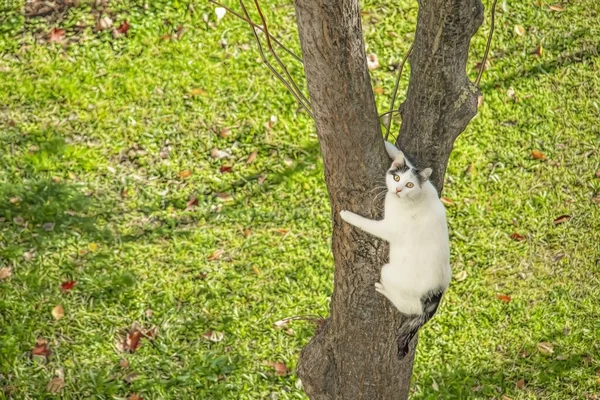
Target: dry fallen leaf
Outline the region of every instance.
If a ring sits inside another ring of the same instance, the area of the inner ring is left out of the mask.
[[[130,25],[127,20],[126,20],[122,22],[116,30],[119,34],[127,34],[130,28]]]
[[[561,12],[565,10],[563,6],[559,5],[550,5],[549,8],[552,11]]]
[[[230,166],[221,166],[219,170],[220,170],[220,173],[228,173],[232,172],[232,167]]]
[[[513,87],[509,87],[506,92],[507,96],[510,99],[514,101],[516,97],[516,92],[514,88]]]
[[[553,344],[549,342],[541,342],[537,344],[537,348],[539,352],[545,355],[549,355],[553,353],[554,352],[553,348]]]
[[[69,291],[75,286],[76,282],[77,281],[66,281],[61,284],[61,292],[64,293]]]
[[[449,198],[445,197],[441,197],[440,199],[443,204],[447,206],[453,205],[454,204]]]
[[[247,229],[244,229],[243,234],[245,238],[249,237],[251,234],[252,233],[250,229],[249,228],[245,228]]]
[[[53,379],[47,384],[46,390],[49,392],[54,393],[60,393],[64,388],[66,384],[65,385],[64,379],[60,377],[57,377]]]
[[[207,331],[201,335],[201,337],[215,343],[223,341],[224,335],[222,332],[213,331]]]
[[[61,306],[63,305],[57,305],[52,309],[51,313],[54,319],[58,321],[64,317],[64,308]]]
[[[524,36],[526,32],[524,27],[521,25],[515,25],[514,28],[514,32],[519,36]]]
[[[123,369],[127,369],[129,366],[129,361],[126,359],[124,358],[119,361],[120,368],[121,367]]]
[[[99,31],[103,31],[108,29],[112,27],[113,23],[112,19],[107,16],[103,16],[98,22],[96,26],[96,30]]]
[[[215,260],[219,258],[223,255],[224,251],[225,250],[219,249],[215,250],[207,259],[209,261]]]
[[[217,18],[217,22],[221,20],[226,14],[226,9],[222,7],[216,7],[215,9],[215,13]]]
[[[222,151],[216,148],[213,148],[210,154],[212,158],[218,159],[222,159],[230,157],[230,154],[224,151]]]
[[[142,334],[139,330],[135,329],[128,334],[126,340],[126,344],[125,349],[130,351],[132,353],[136,351],[139,346],[141,342],[140,341]]]
[[[532,53],[535,56],[542,57],[543,55],[543,47],[541,43],[540,43]]]
[[[186,210],[188,211],[192,210],[196,207],[197,207],[199,203],[197,198],[196,196],[192,196],[188,201],[186,204]]]
[[[143,396],[142,398],[140,395],[133,393],[135,394],[131,394],[127,399],[130,400],[143,400]]]
[[[514,400],[506,395],[502,395],[501,398],[501,400]]]
[[[277,376],[283,376],[287,375],[288,371],[287,367],[284,363],[280,362],[267,362],[266,364],[274,369]]]
[[[185,179],[192,175],[192,173],[191,171],[186,169],[179,172],[179,177],[183,179]]]
[[[219,135],[221,138],[225,138],[230,135],[231,131],[230,128],[224,128],[220,130]]]
[[[0,281],[8,278],[12,276],[12,268],[10,267],[2,267],[4,268],[0,268]]]
[[[510,238],[516,241],[521,241],[525,240],[525,237],[522,235],[518,233],[514,233],[510,235]]]
[[[232,195],[228,193],[220,192],[218,193],[216,193],[217,198],[218,198],[223,201],[232,201],[233,199]]]
[[[461,271],[455,275],[455,279],[457,282],[461,282],[465,280],[466,279],[468,274],[466,270],[463,270]]]
[[[562,215],[558,217],[553,221],[554,226],[555,225],[558,225],[569,221],[572,217],[569,215]]]
[[[373,53],[371,53],[367,55],[367,62],[368,68],[369,70],[373,70],[379,67],[379,64],[377,55]]]
[[[534,159],[545,160],[546,158],[546,156],[539,150],[536,149],[531,152],[531,157]]]
[[[284,319],[277,321],[274,324],[274,328],[279,329],[286,329],[290,321],[290,318],[284,318]]]
[[[374,88],[374,92],[379,95],[383,95],[385,92],[383,88],[384,87],[378,86]]]
[[[519,379],[516,383],[516,387],[519,389],[523,389],[525,386],[525,382],[523,378]]]
[[[11,197],[9,200],[10,203],[13,204],[17,204],[21,202],[22,201],[21,197],[17,197],[19,196],[15,197]]]
[[[58,43],[62,42],[63,39],[65,34],[65,30],[54,27],[50,32],[49,37],[49,42],[54,42]]]
[[[254,162],[257,156],[257,151],[253,151],[248,157],[246,161],[246,164],[250,164]]]
[[[205,95],[207,93],[206,90],[200,88],[197,88],[190,90],[190,94],[194,96]]]
[[[32,349],[32,354],[37,356],[41,356],[47,358],[50,356],[51,352],[48,345],[48,341],[45,338],[41,337],[37,339],[33,351]]]
[[[600,203],[600,197],[594,197],[593,199],[592,197],[592,202],[596,203]]]
[[[495,296],[503,302],[508,303],[511,301],[511,297],[507,295],[499,294]]]

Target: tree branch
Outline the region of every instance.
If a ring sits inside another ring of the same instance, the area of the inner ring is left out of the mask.
[[[394,89],[391,101],[390,108],[388,112],[380,115],[380,118],[385,115],[394,112],[394,104],[396,99],[397,93],[399,86],[400,80],[405,63],[412,52],[414,44],[413,42],[405,55],[400,64],[398,68],[398,71]],[[389,134],[391,127],[392,116],[390,116],[387,121],[386,125],[386,129],[385,140],[388,141]]]
[[[487,43],[482,61],[480,65],[480,69],[477,77],[474,83],[478,88],[482,77],[485,66],[490,48],[495,26],[495,12],[496,8],[497,0],[494,0],[492,4],[491,15],[491,22],[490,31],[488,35]]]

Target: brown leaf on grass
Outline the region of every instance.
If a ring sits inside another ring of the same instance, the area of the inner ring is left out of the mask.
[[[12,268],[10,267],[2,267],[4,268],[0,268],[0,281],[1,281],[8,278],[12,276]]]
[[[572,217],[573,216],[567,215],[562,215],[558,217],[553,221],[554,226],[555,225],[558,225],[569,221]]]
[[[27,262],[31,261],[32,260],[36,257],[36,253],[35,249],[30,249],[32,250],[27,251],[24,253],[23,254],[23,259]]]
[[[516,241],[521,241],[525,240],[525,236],[524,236],[516,232],[512,234],[511,233],[510,238]]]
[[[130,25],[127,20],[126,20],[122,22],[116,30],[119,34],[127,34],[130,28]]]
[[[131,394],[127,399],[130,400],[143,400],[143,396],[142,398],[140,395],[133,393],[135,394]]]
[[[216,193],[217,198],[218,198],[223,201],[232,201],[233,199],[232,195],[228,193],[222,192],[218,192],[220,193]]]
[[[152,342],[153,341],[155,340],[158,335],[158,327],[156,326],[152,326],[152,327],[146,330],[145,329],[144,336],[145,338]]]
[[[10,203],[13,204],[17,204],[21,202],[22,201],[21,197],[17,197],[19,196],[15,197],[11,197],[9,200]]]
[[[231,134],[231,129],[229,128],[224,128],[220,130],[219,135],[221,138],[225,138]]]
[[[283,376],[287,375],[288,371],[287,367],[284,363],[280,362],[273,362],[269,361],[265,363],[274,369],[277,376]]]
[[[536,149],[531,152],[531,157],[534,159],[545,160],[546,158],[546,156],[539,150]]]
[[[596,203],[600,203],[600,197],[594,197],[593,199],[592,197],[592,202]]]
[[[124,358],[119,361],[119,365],[122,369],[126,369],[128,368],[130,364],[128,360]]]
[[[207,259],[209,261],[210,261],[218,259],[224,254],[224,250],[220,249],[216,249]]]
[[[497,294],[496,297],[503,302],[508,303],[512,300],[510,296],[502,294]]]
[[[539,352],[545,355],[549,355],[553,353],[554,352],[553,345],[552,343],[548,342],[541,342],[537,344],[537,348]]]
[[[36,342],[32,352],[33,355],[45,357],[46,359],[51,355],[51,351],[48,345],[48,341],[45,338],[41,337],[36,340]]]
[[[461,282],[465,280],[467,278],[468,274],[466,270],[463,270],[459,272],[454,276],[454,278],[457,282]]]
[[[257,180],[257,181],[259,185],[263,185],[266,179],[266,177],[264,176],[259,176]]]
[[[245,238],[249,237],[251,234],[251,230],[249,228],[245,228],[247,229],[244,229],[243,234]]]
[[[444,205],[449,206],[455,204],[447,197],[441,197],[440,200]]]
[[[113,23],[112,19],[108,16],[103,16],[105,17],[100,18],[97,23],[96,26],[96,30],[99,31],[103,31],[111,28],[113,24]]]
[[[514,28],[514,32],[519,36],[524,36],[526,32],[525,28],[521,25],[515,25]]]
[[[205,95],[207,93],[206,90],[200,88],[197,88],[190,90],[190,94],[194,96]]]
[[[140,340],[142,336],[142,334],[139,330],[135,329],[134,330],[130,332],[127,336],[125,344],[125,350],[127,350],[132,353],[135,352],[140,345],[141,344]]]
[[[599,170],[595,172],[595,177],[600,179],[600,170]]]
[[[525,386],[525,382],[523,378],[519,379],[516,383],[516,387],[519,389],[523,389]]]
[[[540,43],[532,53],[532,55],[539,57],[542,57],[543,55],[543,47],[541,43]]]
[[[179,172],[179,177],[183,179],[185,179],[192,175],[192,172],[190,170],[186,169]]]
[[[565,11],[565,8],[563,6],[559,5],[550,5],[549,8],[549,10],[557,12],[561,12]]]
[[[47,385],[46,389],[48,392],[55,393],[59,393],[63,390],[66,385],[64,379],[60,377],[56,377],[51,380]]]
[[[216,148],[213,148],[210,154],[212,158],[217,159],[222,159],[230,157],[230,154],[227,152],[220,150]]]
[[[506,395],[502,395],[501,398],[501,400],[514,400]]]
[[[217,343],[222,341],[225,335],[221,332],[215,331],[207,331],[201,335],[201,337],[212,342],[213,342]]]
[[[257,157],[257,151],[253,151],[248,157],[246,161],[246,164],[250,164],[254,162]]]
[[[69,291],[75,286],[77,282],[75,281],[66,281],[61,284],[61,292],[64,293],[65,293]]]
[[[378,86],[374,88],[374,92],[379,95],[383,95],[385,92],[383,88],[384,87]]]
[[[52,309],[51,314],[56,321],[58,321],[64,317],[64,309],[62,305],[57,305]]]
[[[197,198],[196,196],[192,196],[188,201],[186,204],[186,210],[188,211],[192,210],[196,207],[197,207],[199,203]]]
[[[49,35],[49,42],[53,42],[58,43],[62,42],[63,39],[65,34],[65,30],[54,27],[50,32]]]
[[[232,167],[230,166],[220,166],[220,173],[231,173],[232,171]]]

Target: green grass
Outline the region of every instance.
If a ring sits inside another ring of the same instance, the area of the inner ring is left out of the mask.
[[[146,398],[245,399],[305,399],[293,372],[300,351],[315,329],[309,321],[294,321],[289,332],[273,328],[274,321],[304,313],[327,315],[333,281],[333,263],[330,251],[330,210],[313,122],[260,63],[248,28],[229,14],[217,24],[211,7],[203,2],[130,1],[114,2],[106,9],[117,25],[127,19],[132,26],[127,36],[113,38],[110,32],[94,32],[94,7],[84,1],[57,20],[23,18],[14,6],[0,18],[0,267],[12,267],[13,276],[0,282],[0,385],[5,396],[21,399],[50,396],[45,387],[60,368],[64,370],[63,398],[124,398],[135,392]],[[413,380],[413,399],[595,399],[600,391],[600,205],[591,200],[600,196],[599,106],[600,82],[600,8],[594,0],[564,3],[565,12],[549,12],[547,2],[508,2],[507,12],[499,12],[490,67],[483,77],[484,106],[454,147],[444,193],[454,203],[448,207],[454,273],[467,279],[453,283],[437,316],[421,333]],[[386,111],[395,79],[388,66],[399,61],[409,45],[416,18],[416,2],[400,1],[391,9],[379,0],[362,3],[364,29],[369,51],[378,54],[381,67],[372,73],[379,110]],[[292,4],[273,0],[264,4],[273,32],[299,54]],[[134,323],[159,330],[154,342],[144,339],[135,353],[122,353],[115,342]],[[473,42],[470,76],[474,77],[490,25],[486,22]],[[48,360],[30,355],[38,337],[46,338],[52,351]],[[65,44],[47,43],[44,36],[55,26],[66,29]],[[287,376],[277,376],[268,362],[284,362],[291,371]],[[212,330],[223,333],[223,340],[213,343],[201,335]],[[64,307],[65,317],[56,322],[50,312],[58,303]],[[553,344],[554,354],[544,354],[536,348],[541,341]],[[222,160],[210,158],[213,147],[232,155]],[[73,290],[61,294],[62,282],[76,280]],[[301,83],[302,68],[285,57]],[[564,213],[573,218],[555,227],[553,220]],[[530,55],[540,42],[545,50],[541,58]],[[516,23],[527,28],[525,37],[513,33]],[[547,160],[532,159],[532,150],[542,150]],[[271,129],[264,127],[273,114],[278,119]],[[181,28],[181,39],[164,39]],[[186,211],[187,202],[196,197],[198,205]],[[513,232],[525,236],[524,242],[510,239]],[[246,158],[256,150],[256,161],[246,165]],[[216,250],[224,250],[218,259],[208,260]],[[511,296],[509,304],[498,299],[498,294]],[[232,173],[220,173],[221,166],[232,166]],[[230,193],[231,199],[220,199],[216,193]],[[231,133],[223,139],[219,134],[227,127]],[[408,70],[401,85],[406,89]]]

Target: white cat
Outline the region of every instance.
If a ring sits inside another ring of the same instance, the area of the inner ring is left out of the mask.
[[[397,309],[408,316],[398,335],[398,355],[401,360],[408,352],[410,342],[417,332],[435,313],[443,294],[448,287],[451,277],[451,269],[449,261],[449,241],[445,209],[438,196],[436,189],[428,179],[432,172],[431,168],[417,170],[394,145],[386,142],[386,149],[393,162],[386,175],[386,185],[385,210],[384,219],[379,221],[371,220],[345,210],[340,212],[341,218],[352,225],[389,242],[389,263],[382,267],[380,282],[375,283],[375,289],[389,299]]]

